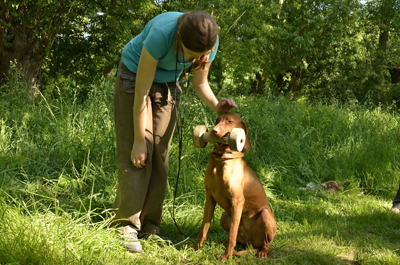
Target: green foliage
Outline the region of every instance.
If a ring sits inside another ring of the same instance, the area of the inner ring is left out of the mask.
[[[399,0],[368,1],[365,5],[354,1],[254,1],[231,1],[162,1],[95,1],[81,5],[74,18],[64,18],[65,22],[47,56],[42,91],[36,101],[27,102],[26,92],[29,88],[18,70],[18,63],[12,63],[9,76],[0,88],[0,264],[31,264],[146,264],[150,262],[164,264],[215,264],[225,248],[219,243],[227,234],[217,222],[223,209],[217,208],[204,249],[195,253],[190,247],[194,240],[179,234],[171,218],[178,166],[178,136],[173,139],[170,158],[170,172],[161,229],[176,244],[171,248],[154,241],[142,241],[146,255],[132,255],[125,252],[109,225],[117,183],[113,113],[113,77],[109,74],[118,62],[122,48],[156,14],[169,10],[202,9],[213,15],[220,26],[221,46],[210,73],[211,84],[218,96],[232,98],[239,104],[238,112],[248,124],[252,146],[245,158],[260,178],[268,195],[278,226],[278,233],[272,245],[269,260],[258,260],[250,254],[225,262],[229,264],[349,264],[399,264],[398,237],[398,216],[388,211],[398,188],[400,164],[400,116],[390,108],[399,100],[400,83],[394,82],[392,70],[398,69],[399,47]],[[203,177],[212,147],[197,149],[191,144],[191,132],[195,125],[204,124],[211,128],[217,116],[190,91],[184,124],[182,165],[175,206],[176,219],[181,229],[196,237],[201,221],[205,196]],[[42,8],[43,23],[49,23],[51,10],[72,3],[47,1],[8,1],[15,12],[28,6],[35,10]],[[339,194],[333,195],[317,187],[327,180],[347,181]],[[13,12],[12,16],[19,22],[23,13]],[[317,189],[301,190],[311,183],[316,184]],[[0,27],[9,26],[4,20],[0,16]],[[28,22],[32,22],[36,13],[30,12]],[[10,42],[12,34],[2,39]]]
[[[117,181],[113,119],[113,88],[114,78],[101,82],[94,82],[87,100],[82,103],[75,94],[64,93],[72,88],[60,89],[57,95],[41,94],[38,100],[28,104],[20,96],[2,92],[0,96],[0,210],[0,263],[31,264],[116,264],[146,264],[153,262],[164,264],[191,263],[216,264],[225,247],[218,243],[228,235],[221,227],[218,220],[222,212],[221,208],[217,208],[204,249],[195,253],[191,248],[200,226],[205,195],[203,177],[212,147],[201,149],[194,148],[191,142],[191,132],[196,125],[203,124],[211,128],[217,116],[200,101],[190,88],[184,126],[182,167],[175,206],[176,220],[181,229],[193,237],[189,239],[178,233],[171,216],[178,163],[178,139],[176,134],[171,147],[169,180],[160,230],[174,241],[174,247],[168,247],[156,241],[142,241],[145,255],[126,254],[113,229],[108,226],[113,215],[112,206],[115,196]],[[382,109],[371,110],[355,105],[341,105],[309,104],[304,101],[295,102],[269,95],[264,98],[249,96],[234,97],[239,107],[237,111],[248,124],[252,146],[244,157],[260,178],[268,195],[278,226],[278,231],[267,260],[258,260],[252,254],[229,260],[227,264],[268,264],[321,263],[332,264],[352,262],[363,264],[398,264],[398,217],[388,210],[398,187],[400,130],[398,114]],[[346,184],[338,194],[332,195],[318,188],[306,191],[300,189],[312,182],[317,186],[328,179],[340,182],[346,179]]]
[[[282,97],[276,100],[272,99],[244,97],[234,98],[239,107],[237,111],[248,124],[252,146],[246,157],[254,169],[259,172],[265,172],[267,180],[273,175],[274,188],[278,190],[283,189],[296,189],[310,182],[319,183],[334,179],[341,182],[347,179],[351,180],[355,186],[360,187],[366,192],[378,193],[381,191],[385,192],[398,184],[398,175],[399,166],[398,162],[399,122],[397,115],[378,108],[372,111],[355,105],[334,105],[328,106],[321,104],[311,105],[304,102],[291,102]],[[193,115],[198,115],[201,104],[195,97],[189,100],[196,102],[188,112],[190,122],[187,135],[190,135],[190,131],[196,124],[207,124],[211,129],[215,115],[210,113],[205,109],[200,112],[200,119]],[[194,150],[189,153],[204,169],[209,157],[202,159],[195,155],[202,150]],[[189,138],[186,145],[191,146]],[[213,115],[211,119],[207,116]]]
[[[0,75],[10,59],[16,59],[21,64],[27,79],[36,82],[43,76],[41,89],[57,95],[57,90],[71,88],[81,102],[85,101],[90,93],[92,82],[113,74],[121,55],[121,51],[128,41],[140,33],[148,21],[162,12],[173,11],[202,10],[211,14],[216,20],[220,28],[220,48],[210,72],[210,79],[215,86],[217,93],[229,93],[238,95],[265,94],[283,95],[291,99],[306,98],[312,101],[322,99],[332,102],[358,102],[372,106],[400,106],[399,27],[399,0],[384,0],[362,1],[355,0],[283,1],[246,0],[210,1],[105,1],[100,0],[87,3],[70,1],[59,3],[55,1],[24,1],[20,2],[8,1],[0,9],[5,18],[0,20],[0,25],[5,33],[0,49],[7,52],[0,55],[4,64],[0,69]],[[27,28],[15,26],[29,22],[34,25],[28,33]],[[40,25],[33,23],[42,17]],[[27,10],[40,10],[40,12],[24,12]],[[21,45],[33,42],[35,45]]]
[[[51,50],[44,68],[44,79],[42,85],[47,89],[53,90],[56,86],[60,87],[73,86],[81,100],[85,100],[90,92],[93,80],[99,80],[106,76],[112,75],[119,62],[122,50],[126,44],[135,36],[140,33],[148,21],[161,11],[152,1],[142,1],[138,2],[124,1],[96,1],[81,13],[73,23],[66,24],[60,31]]]
[[[323,90],[328,81],[338,78],[342,59],[352,54],[344,53],[347,46],[347,42],[357,36],[359,30],[355,30],[357,23],[357,1],[339,1],[296,1],[292,2],[284,1],[282,5],[274,1],[270,4],[259,2],[256,6],[249,0],[247,4],[234,5],[241,8],[236,12],[236,16],[245,9],[247,11],[243,18],[242,24],[232,31],[228,47],[232,46],[229,57],[241,59],[233,61],[232,68],[235,84],[242,84],[245,79],[254,82],[256,73],[260,73],[267,80],[264,88],[274,91],[274,93],[294,96],[297,94],[308,95]]]
[[[222,69],[212,70],[212,77],[223,78],[223,89],[236,94],[261,94],[270,92],[292,98],[306,97],[311,100],[324,98],[329,100],[347,102],[357,101],[377,106],[381,104],[390,106],[399,96],[398,81],[392,78],[396,75],[400,58],[398,46],[399,28],[391,26],[386,41],[387,50],[383,51],[379,43],[383,25],[376,17],[392,16],[385,23],[389,25],[398,25],[398,16],[392,15],[398,8],[398,1],[378,1],[374,4],[363,4],[358,1],[344,1],[270,1],[243,1],[217,2],[213,4],[213,13],[221,27],[221,36],[229,27],[230,30],[226,36],[222,36],[221,51],[216,60],[217,67]],[[243,14],[237,24],[233,23]],[[393,9],[385,11],[389,7]],[[373,11],[375,16],[370,15]]]
[[[29,204],[17,204],[17,206],[6,206],[3,201],[0,205],[0,231],[2,235],[2,239],[0,243],[0,263],[5,264],[75,264],[79,263],[90,264],[100,256],[103,263],[112,264],[114,259],[118,259],[118,255],[123,256],[123,250],[111,230],[105,230],[106,222],[102,222],[95,224],[90,223],[85,216],[79,219],[73,219],[66,213],[55,214],[50,212],[43,213],[40,211],[28,211]]]
[[[94,84],[86,104],[80,104],[77,96],[61,94],[54,99],[48,98],[41,94],[41,99],[31,104],[24,104],[22,99],[9,94],[3,94],[0,108],[2,115],[2,152],[0,156],[5,160],[0,166],[3,186],[13,187],[9,194],[27,200],[31,197],[43,193],[45,197],[54,196],[64,201],[63,205],[67,209],[81,208],[89,211],[110,201],[104,197],[110,195],[116,183],[105,183],[115,171],[113,162],[115,149],[114,141],[113,114],[113,108],[109,105],[112,100],[113,85],[111,80],[107,86],[103,84],[101,91],[96,87],[99,83]],[[92,195],[96,197],[95,203],[90,195],[94,184],[101,187],[98,193]],[[8,161],[24,161],[23,165],[19,167],[12,166]],[[15,100],[21,103],[15,112]],[[19,188],[26,189],[26,193],[20,193]]]
[[[44,60],[48,55],[55,39],[63,26],[69,23],[74,23],[81,13],[84,12],[90,8],[86,2],[68,1],[19,1],[12,0],[8,1],[3,1],[0,6],[0,82],[4,83],[3,78],[8,75],[10,67],[10,62],[16,61],[18,66],[24,74],[25,82],[29,87],[36,86],[40,83],[41,75],[41,68]]]

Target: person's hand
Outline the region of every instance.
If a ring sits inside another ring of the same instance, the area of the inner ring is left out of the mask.
[[[146,141],[135,141],[131,152],[131,160],[133,164],[136,168],[142,168],[145,166],[145,162],[147,158],[147,150]]]
[[[235,102],[233,100],[229,99],[221,99],[216,106],[216,112],[219,114],[227,113],[228,112],[233,108],[237,108],[237,106]]]

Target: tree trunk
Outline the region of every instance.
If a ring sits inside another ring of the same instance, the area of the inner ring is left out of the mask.
[[[304,70],[296,68],[292,68],[292,69],[285,71],[285,74],[281,73],[276,75],[276,77],[275,82],[279,90],[279,94],[289,98],[293,98],[295,96],[296,92],[298,92],[302,89],[302,85],[301,81],[303,74]]]
[[[257,72],[256,75],[255,79],[252,81],[250,89],[250,94],[262,94],[266,85],[266,81],[267,79],[265,74],[261,72]]]
[[[400,68],[391,68],[393,69],[389,69],[389,72],[391,76],[391,80],[392,84],[396,84],[400,82]]]
[[[37,96],[38,88],[41,78],[41,70],[43,62],[57,35],[63,24],[67,22],[68,16],[73,16],[73,11],[79,7],[74,1],[70,1],[50,2],[50,3],[30,1],[22,3],[15,0],[8,0],[0,4],[0,83],[6,83],[11,76],[10,68],[12,63],[23,73],[24,80],[30,89],[31,87],[30,98],[33,99]]]
[[[40,82],[41,76],[41,69],[43,61],[46,55],[44,48],[40,49],[38,41],[34,37],[29,27],[24,29],[19,29],[14,35],[10,46],[4,49],[0,56],[0,73],[1,77],[11,78],[12,73],[10,71],[11,63],[16,63],[16,68],[22,72],[24,80],[30,89],[30,99],[34,99],[37,95],[37,88]]]

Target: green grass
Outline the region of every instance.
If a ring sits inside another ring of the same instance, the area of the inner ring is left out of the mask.
[[[113,119],[113,79],[94,84],[88,99],[82,102],[71,87],[49,91],[31,104],[18,91],[22,84],[16,83],[14,93],[0,93],[0,264],[216,264],[225,247],[219,241],[226,239],[227,233],[218,225],[222,209],[217,208],[204,248],[197,252],[191,249],[200,226],[205,196],[203,178],[212,148],[209,144],[205,149],[195,149],[191,142],[191,133],[195,125],[203,124],[211,128],[217,116],[189,92],[185,115],[182,164],[175,206],[176,222],[189,238],[179,233],[171,217],[178,166],[178,139],[176,134],[171,148],[169,181],[161,225],[161,232],[171,238],[175,245],[171,248],[157,241],[142,241],[144,254],[130,254],[125,251],[113,229],[108,226],[113,214],[111,209],[115,197],[117,173],[115,158],[115,141]],[[279,229],[271,246],[268,260],[260,260],[251,255],[236,257],[225,264],[400,264],[400,216],[389,211],[399,183],[400,153],[400,115],[387,110],[366,108],[355,105],[344,106],[291,102],[281,98],[235,96],[238,107],[237,111],[248,124],[252,146],[245,158],[264,184]],[[312,182],[317,185],[329,180],[340,182],[348,179],[340,192],[334,195],[319,189],[305,191],[300,189]]]

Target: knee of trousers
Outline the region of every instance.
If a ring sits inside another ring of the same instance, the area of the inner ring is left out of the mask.
[[[151,172],[150,167],[146,166],[140,169],[136,168],[132,165],[120,168],[119,167],[118,182],[118,190],[123,193],[136,194],[142,194],[145,196],[148,188],[151,177]]]

